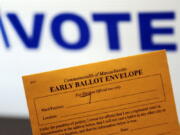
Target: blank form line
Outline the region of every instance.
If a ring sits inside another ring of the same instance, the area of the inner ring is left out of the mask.
[[[122,104],[114,106],[104,107],[106,108],[101,108],[94,110],[87,111],[83,112],[73,113],[75,114],[70,114],[62,116],[60,117],[69,117],[70,116],[82,114],[92,112],[100,110],[104,110],[112,108],[114,108],[126,105],[137,103],[147,101],[151,101],[157,99],[158,99],[158,97],[154,97],[154,98],[147,99],[134,102],[126,103],[127,104]]]
[[[141,130],[147,128],[155,127],[165,125],[169,124],[166,122],[164,123],[156,124],[143,127],[136,128],[131,130],[132,131]]]

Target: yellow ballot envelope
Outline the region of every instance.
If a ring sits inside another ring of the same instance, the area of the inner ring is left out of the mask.
[[[24,76],[23,79],[30,117],[33,135],[179,135],[179,127],[170,78],[165,50],[143,54],[101,62],[90,64],[41,73],[32,75]]]

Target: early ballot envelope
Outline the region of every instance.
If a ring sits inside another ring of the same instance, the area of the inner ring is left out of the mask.
[[[24,85],[28,104],[33,135],[145,135],[180,135],[179,131],[179,127],[172,90],[166,55],[165,50],[117,59],[96,63],[58,70],[26,76],[23,77]]]

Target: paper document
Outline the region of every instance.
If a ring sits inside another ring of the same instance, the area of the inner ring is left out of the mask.
[[[25,76],[23,78],[29,111],[33,135],[176,135],[180,135],[178,132],[179,127],[170,78],[165,50],[133,56],[122,58],[96,63],[58,70]]]

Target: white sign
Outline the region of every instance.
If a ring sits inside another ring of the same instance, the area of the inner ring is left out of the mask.
[[[180,15],[178,0],[153,0],[149,1],[139,0],[134,1],[130,0],[93,0],[89,1],[85,0],[62,0],[64,1],[55,0],[51,1],[47,0],[33,0],[29,1],[19,0],[5,0],[1,2],[0,27],[0,111],[0,115],[17,116],[28,116],[28,113],[25,96],[21,77],[24,75],[41,72],[59,69],[77,65],[106,60],[142,53],[155,50],[164,49],[168,50],[168,58],[174,92],[178,113],[180,116],[180,86],[179,82],[180,78],[180,66],[179,57],[180,59],[179,45],[180,41],[179,36],[180,23],[179,19]]]

